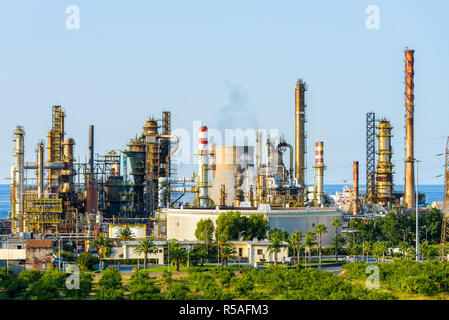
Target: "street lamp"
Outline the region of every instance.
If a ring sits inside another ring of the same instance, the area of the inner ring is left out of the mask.
[[[416,246],[415,251],[416,249],[416,261],[419,261],[419,217],[418,212],[419,214],[418,201],[419,196],[418,191],[418,163],[422,161],[415,159],[416,165],[416,184],[415,189],[416,187],[415,196],[416,204],[415,202],[416,212]]]

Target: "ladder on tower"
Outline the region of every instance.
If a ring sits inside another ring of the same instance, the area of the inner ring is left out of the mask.
[[[444,197],[442,217],[442,228],[441,232],[440,253],[440,258],[443,259],[446,255],[446,250],[445,246],[446,242],[449,242],[449,228],[448,224],[449,216],[449,138],[448,136],[446,147],[445,157],[444,176]]]

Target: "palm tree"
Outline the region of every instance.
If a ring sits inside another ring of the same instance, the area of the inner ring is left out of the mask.
[[[169,243],[169,254],[172,259],[175,260],[176,267],[176,271],[179,272],[179,268],[180,264],[181,261],[185,260],[187,253],[185,249],[181,247],[181,245],[175,240],[171,240]]]
[[[203,267],[204,263],[204,260],[207,259],[208,255],[207,251],[203,249],[200,249],[195,252],[196,257],[199,258],[200,262],[200,266]]]
[[[268,247],[268,251],[271,253],[272,252],[274,253],[275,263],[276,265],[277,263],[277,256],[280,251],[282,245],[280,240],[277,238],[273,238]]]
[[[314,229],[316,234],[318,234],[319,255],[319,263],[321,266],[322,256],[322,252],[321,254],[322,248],[322,234],[327,232],[327,227],[323,224],[317,224]]]
[[[429,245],[427,240],[426,240],[421,243],[420,244],[420,249],[422,256],[422,257],[427,258],[428,261],[430,261],[431,249]]]
[[[306,233],[304,242],[305,246],[308,250],[309,260],[311,264],[311,251],[312,247],[316,244],[316,234],[312,231],[307,231]]]
[[[376,262],[379,263],[380,258],[382,255],[382,242],[378,241],[374,243],[373,246],[372,250],[374,255],[376,256]]]
[[[225,242],[221,244],[220,255],[222,259],[223,264],[227,266],[228,260],[234,258],[235,252],[236,254],[236,249],[230,244],[226,242]]]
[[[369,263],[369,254],[373,247],[373,244],[371,242],[367,241],[366,240],[363,244],[363,249],[366,253],[366,258],[367,256],[366,262]]]
[[[128,241],[133,239],[134,238],[133,233],[128,226],[124,228],[120,228],[119,231],[118,237],[120,241]]]
[[[297,264],[299,264],[299,253],[303,236],[302,232],[301,232],[298,230],[296,230],[296,231],[289,235],[289,243],[292,248],[293,248],[294,252],[294,254],[296,250]]]
[[[102,270],[103,266],[103,258],[108,255],[108,250],[111,246],[109,239],[105,238],[104,236],[100,235],[92,243],[92,247],[97,249],[98,254],[100,259],[100,270]]]
[[[146,239],[143,239],[138,242],[138,246],[134,249],[134,252],[140,256],[142,253],[144,256],[144,270],[146,270],[147,264],[147,255],[150,253],[157,253],[157,249],[155,245],[153,240],[148,238],[144,238]]]
[[[334,218],[331,223],[331,224],[335,229],[335,249],[336,263],[338,260],[338,228],[341,227],[342,223],[340,219],[336,218]]]

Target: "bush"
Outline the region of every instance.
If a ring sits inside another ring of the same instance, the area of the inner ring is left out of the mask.
[[[189,288],[184,284],[171,284],[168,288],[166,296],[167,301],[168,300],[193,300],[193,296],[190,292]]]
[[[80,267],[80,270],[85,271],[89,271],[87,270],[93,271],[96,264],[98,264],[100,260],[99,259],[98,257],[90,254],[82,254],[76,257],[76,262],[79,263]]]
[[[73,288],[75,289],[70,289],[66,288],[65,291],[65,295],[71,300],[78,300],[89,296],[91,292],[92,288],[92,274],[88,272],[81,272],[79,275],[79,289]]]
[[[107,268],[102,272],[102,276],[98,283],[99,287],[97,297],[98,300],[119,300],[123,299],[123,295],[124,291],[122,285],[120,272],[116,269]]]
[[[432,295],[436,293],[438,289],[434,281],[432,281],[429,277],[422,275],[415,276],[409,276],[402,278],[400,283],[401,291],[408,293],[426,295]]]
[[[163,297],[160,296],[160,288],[156,286],[152,280],[150,279],[147,271],[137,270],[132,276],[128,284],[128,289],[130,293],[129,299],[134,300],[159,300]]]
[[[25,298],[31,300],[51,300],[56,299],[61,297],[61,293],[65,288],[66,274],[58,269],[52,269],[45,272],[39,280],[34,282],[30,286],[29,291],[25,293]]]

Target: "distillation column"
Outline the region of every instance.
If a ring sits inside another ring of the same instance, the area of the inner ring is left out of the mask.
[[[23,203],[24,183],[24,139],[25,131],[21,126],[17,126],[14,132],[15,151],[14,155],[15,159],[14,172],[14,183],[15,189],[14,193],[15,197],[15,205],[14,212],[13,223],[12,227],[15,233],[23,232],[23,211],[24,207]]]
[[[44,186],[44,143],[42,142],[38,144],[37,151],[37,188],[38,196],[39,198],[43,198]]]
[[[323,142],[316,142],[315,147],[315,163],[313,167],[315,168],[315,194],[316,204],[320,206],[324,205],[323,179],[323,174],[325,166],[324,164],[323,155]]]
[[[205,126],[201,126],[199,129],[199,143],[198,148],[199,166],[198,171],[199,169],[199,182],[198,186],[199,204],[200,207],[205,208],[209,206],[209,196],[208,167],[208,128]]]
[[[405,50],[405,80],[406,84],[405,97],[406,101],[405,102],[406,112],[405,116],[406,120],[406,139],[405,162],[405,204],[408,209],[415,208],[415,195],[414,160],[414,50]]]
[[[386,206],[390,206],[392,197],[393,186],[392,171],[393,166],[391,162],[392,152],[391,141],[392,133],[391,135],[392,127],[387,119],[381,119],[377,127],[378,129],[378,160],[376,174],[376,193],[377,203]]]
[[[306,89],[305,84],[300,78],[297,82],[295,92],[295,178],[297,179],[297,183],[301,185],[300,198],[301,206],[304,198],[305,178],[305,91]]]
[[[352,210],[353,208],[353,214],[355,215],[359,214],[359,208],[360,210],[359,201],[359,162],[354,160],[353,165],[353,205]]]

